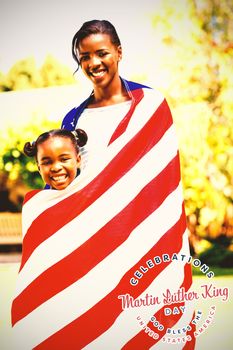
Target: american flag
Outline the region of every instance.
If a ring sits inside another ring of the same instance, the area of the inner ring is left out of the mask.
[[[169,345],[164,341],[168,329],[172,330],[190,325],[193,318],[193,308],[187,303],[175,303],[172,307],[186,306],[185,312],[165,315],[165,304],[157,302],[145,305],[142,300],[160,298],[167,289],[173,294],[183,287],[187,292],[192,286],[191,266],[187,261],[171,258],[174,254],[178,256],[189,256],[189,248],[180,175],[179,155],[174,125],[168,104],[160,92],[138,85],[132,85],[131,94],[133,101],[132,107],[111,136],[108,146],[96,168],[82,173],[65,190],[37,190],[29,192],[25,199],[23,209],[23,249],[22,260],[17,280],[15,295],[12,305],[12,315],[13,335],[17,350],[38,349],[56,350],[61,349],[120,350],[168,349]],[[195,340],[191,335],[191,340],[170,345],[175,349],[195,349]],[[129,296],[135,303],[123,308],[122,298]],[[164,328],[159,330],[152,322],[152,317]],[[183,335],[193,334],[193,327]],[[169,258],[163,260],[164,254]]]

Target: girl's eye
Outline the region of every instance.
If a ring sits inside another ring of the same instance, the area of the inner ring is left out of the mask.
[[[41,165],[48,165],[52,162],[49,160],[45,160],[41,162]]]
[[[64,162],[68,161],[70,158],[62,158],[61,161]]]

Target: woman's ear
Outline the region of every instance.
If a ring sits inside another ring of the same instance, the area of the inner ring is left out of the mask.
[[[122,58],[122,48],[120,44],[117,48],[118,52],[118,60],[119,62]]]

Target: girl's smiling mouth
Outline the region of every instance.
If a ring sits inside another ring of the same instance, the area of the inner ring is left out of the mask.
[[[51,176],[51,180],[58,183],[62,182],[66,180],[67,176],[66,174],[62,174],[64,175]]]

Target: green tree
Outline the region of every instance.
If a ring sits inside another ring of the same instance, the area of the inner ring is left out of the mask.
[[[154,85],[159,87],[163,91],[171,106],[179,138],[185,203],[186,211],[190,230],[200,237],[206,238],[210,241],[221,235],[232,237],[233,231],[233,108],[232,98],[233,92],[233,83],[232,79],[233,67],[233,35],[232,31],[233,7],[231,1],[208,1],[182,0],[178,1],[164,0],[156,3],[156,13],[152,17],[152,22],[154,29],[154,41],[150,44],[153,49],[151,53],[153,58],[146,68],[144,74],[154,78]]]
[[[43,86],[45,87],[59,85],[71,84],[75,82],[74,76],[72,74],[69,68],[66,66],[58,62],[53,56],[49,55],[48,55],[45,60],[40,70],[40,75],[43,81]]]
[[[14,198],[13,202],[20,212],[25,193],[30,189],[39,188],[43,188],[44,184],[39,173],[35,159],[25,156],[23,152],[24,144],[28,141],[32,142],[43,132],[59,127],[58,122],[52,122],[45,119],[36,120],[34,119],[25,126],[18,127],[17,129],[11,128],[0,132],[0,142],[2,146],[0,150],[0,194],[8,192],[8,198]],[[20,195],[18,197],[16,193],[20,191]]]
[[[66,66],[57,61],[53,56],[49,55],[45,59],[43,64],[40,69],[36,66],[35,59],[32,57],[27,58],[19,61],[14,64],[7,74],[0,73],[0,91],[22,90],[36,88],[46,87],[60,85],[70,84],[75,83],[75,79],[70,69]]]

